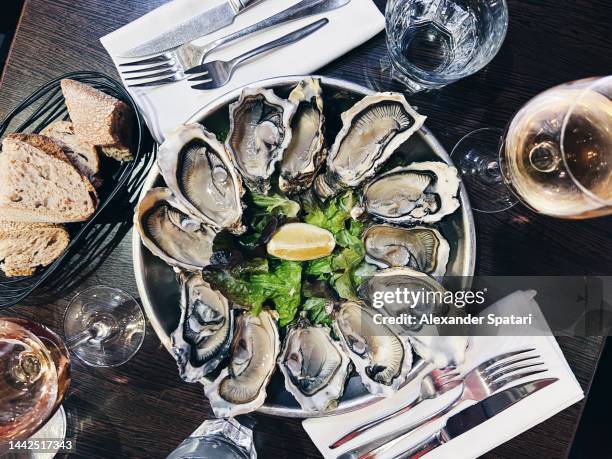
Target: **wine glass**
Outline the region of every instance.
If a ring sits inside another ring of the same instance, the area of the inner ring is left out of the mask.
[[[66,432],[65,415],[61,407],[66,392],[70,383],[70,368],[68,350],[59,336],[46,327],[24,319],[12,318],[0,318],[0,455],[8,451],[11,441],[31,439],[33,435],[40,435],[44,432],[45,437],[57,440],[64,439]]]
[[[113,367],[121,365],[130,360],[139,350],[144,340],[145,332],[145,318],[139,303],[129,294],[119,289],[105,286],[95,286],[82,291],[75,296],[65,311],[64,320],[64,334],[68,348],[81,360],[88,365],[98,367]]]
[[[388,0],[386,6],[386,37],[388,54],[380,60],[380,78],[368,78],[369,82],[378,89],[391,77],[403,83],[409,92],[414,92],[442,87],[479,71],[490,62],[500,49],[505,37],[508,26],[508,10],[505,0]]]
[[[552,88],[535,97],[518,111],[504,132],[487,128],[470,133],[457,144],[451,155],[466,185],[474,209],[486,212],[497,212],[509,208],[519,200],[535,212],[559,218],[582,219],[612,214],[612,76],[575,81]]]

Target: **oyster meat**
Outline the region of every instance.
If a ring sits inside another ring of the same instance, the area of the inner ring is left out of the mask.
[[[191,271],[198,271],[209,264],[212,254],[213,242],[216,235],[215,231],[190,214],[168,188],[154,188],[149,190],[137,206],[134,217],[134,224],[141,238],[143,244],[155,255],[171,266]]]
[[[171,334],[172,350],[178,365],[181,377],[188,382],[197,382],[216,369],[223,359],[228,356],[233,332],[233,315],[228,300],[219,292],[211,288],[209,284],[202,279],[200,275],[181,273],[180,277],[181,289],[181,317],[178,328]]]
[[[316,192],[323,199],[329,198],[343,188],[356,187],[366,180],[374,176],[391,155],[424,124],[425,117],[417,113],[408,103],[403,95],[396,93],[380,93],[365,97],[342,115],[343,126],[336,138],[327,158],[327,170],[316,178],[314,186]]]
[[[161,146],[158,153],[158,164],[167,186],[189,211],[193,215],[215,229],[227,229],[234,233],[238,234],[244,231],[241,221],[243,209],[241,199],[243,192],[242,182],[223,145],[199,124],[187,124],[179,128],[169,136]]]
[[[390,327],[397,333],[403,336],[411,332],[417,331],[423,327],[417,322],[423,314],[432,314],[436,316],[442,316],[448,313],[449,307],[444,301],[445,288],[434,279],[425,274],[406,267],[396,267],[377,271],[365,278],[359,290],[359,295],[364,301],[390,316],[398,317],[402,314],[415,316],[417,321],[416,325],[400,324]],[[402,296],[396,295],[397,302],[393,301],[382,301],[385,292],[397,292],[398,290],[402,292]],[[411,292],[415,293],[414,297]]]
[[[280,169],[279,186],[282,191],[289,194],[300,192],[311,187],[314,178],[327,156],[324,134],[325,118],[323,112],[323,103],[320,79],[308,78],[298,84],[290,94],[289,101],[294,103],[298,107],[291,123],[292,139],[284,153]]]
[[[457,197],[459,189],[460,181],[456,168],[441,162],[423,162],[411,164],[405,167],[398,167],[378,177],[366,186],[363,193],[361,206],[369,215],[387,222],[404,224],[431,223],[439,221],[445,216],[453,213],[461,206]]]
[[[379,224],[369,227],[362,236],[366,252],[366,261],[381,268],[396,267],[408,267],[435,277],[440,277],[444,276],[450,253],[450,247],[448,242],[437,229],[425,227],[418,227],[408,228]]]
[[[245,181],[248,187],[258,192],[267,194],[270,187],[270,178],[274,171],[277,163],[282,160],[284,152],[292,140],[291,121],[296,109],[295,104],[277,97],[273,91],[260,88],[246,88],[242,92],[238,101],[230,105],[230,129],[226,142],[226,146],[235,165]]]
[[[243,314],[236,319],[236,327],[232,341],[230,363],[213,382],[205,386],[205,394],[208,398],[216,417],[232,417],[254,411],[263,405],[266,395],[266,388],[275,369],[280,347],[277,325],[274,312],[262,311],[256,316],[247,313]]]
[[[336,407],[338,399],[342,396],[350,368],[350,359],[335,340],[331,337],[329,328],[318,326],[313,326],[305,319],[301,319],[296,326],[291,327],[287,333],[278,362],[279,367],[284,376],[286,389],[293,395],[304,410],[311,411],[327,411]]]
[[[425,360],[432,363],[438,369],[446,368],[450,366],[458,366],[465,362],[465,356],[469,341],[468,336],[441,336],[420,334],[418,335],[409,336],[410,341],[416,354]]]
[[[382,324],[377,324],[374,320],[374,310],[363,303],[350,301],[342,304],[336,313],[333,325],[336,334],[340,339],[342,347],[349,356],[368,391],[372,394],[386,396],[391,395],[397,391],[406,380],[412,367],[412,356],[411,347],[406,338],[397,335],[389,328]]]

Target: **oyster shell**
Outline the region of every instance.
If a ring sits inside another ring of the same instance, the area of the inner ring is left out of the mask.
[[[158,164],[167,186],[191,214],[215,229],[227,228],[232,232],[238,234],[244,231],[241,221],[243,209],[241,199],[243,192],[242,182],[223,145],[199,124],[188,124],[180,127],[167,138],[160,148],[158,154]]]
[[[308,78],[298,84],[291,93],[288,100],[296,105],[297,109],[291,123],[292,139],[285,152],[281,164],[279,182],[280,189],[289,194],[300,192],[311,187],[314,178],[327,156],[324,134],[325,118],[323,112],[323,103],[320,79]]]
[[[459,190],[460,180],[456,168],[441,162],[423,162],[411,164],[405,167],[398,167],[380,176],[365,186],[362,198],[361,206],[369,215],[387,222],[404,224],[433,223],[454,212],[460,205],[457,195]]]
[[[419,319],[423,314],[446,315],[450,308],[443,300],[446,289],[434,279],[425,274],[406,267],[395,267],[377,271],[365,278],[359,290],[359,295],[365,302],[382,311],[389,316],[399,316],[403,314],[409,314]],[[385,292],[397,292],[399,291],[415,292],[416,297],[403,295],[395,302],[381,300]],[[423,327],[417,323],[411,326],[405,324],[392,326],[395,332],[403,336],[410,332],[419,330]],[[426,292],[432,292],[429,296]]]
[[[216,369],[223,359],[228,356],[233,332],[233,317],[228,300],[219,292],[215,290],[197,274],[180,273],[181,293],[181,316],[178,328],[171,334],[172,350],[178,365],[181,377],[188,382],[197,382]]]
[[[350,359],[341,348],[337,341],[332,339],[329,329],[321,326],[313,326],[306,320],[302,318],[297,325],[290,328],[286,335],[278,362],[279,367],[284,376],[286,389],[293,395],[304,410],[311,411],[327,411],[336,407],[338,399],[342,396],[350,368]]]
[[[450,253],[450,247],[448,242],[437,229],[419,226],[420,227],[407,228],[380,224],[369,227],[362,236],[366,252],[366,261],[381,268],[396,267],[408,267],[435,277],[440,277],[444,276]]]
[[[368,391],[373,394],[387,396],[396,392],[406,380],[412,367],[412,358],[411,347],[407,339],[396,335],[391,329],[384,325],[375,323],[374,318],[374,310],[362,303],[349,301],[342,304],[336,313],[333,326],[337,336],[339,336],[342,347],[349,356]]]
[[[204,389],[216,417],[232,417],[254,411],[263,405],[266,395],[266,387],[275,369],[280,347],[277,325],[273,312],[263,311],[257,316],[245,313],[236,319],[236,327],[231,347],[231,354],[229,366],[221,371],[218,377]]]
[[[215,231],[192,216],[188,212],[168,188],[153,188],[147,192],[138,205],[134,217],[134,223],[143,243],[153,254],[172,266],[190,271],[197,271],[209,264],[212,253],[213,242],[216,235]]]
[[[375,175],[380,168],[395,151],[401,145],[422,126],[426,118],[415,111],[408,103],[403,95],[396,93],[380,93],[365,97],[342,115],[343,126],[337,136],[328,156],[326,172],[316,178],[314,188],[318,195],[323,199],[327,199],[342,189],[357,186]]]
[[[226,142],[226,146],[235,165],[249,188],[261,193],[268,193],[270,186],[269,180],[275,169],[276,163],[281,161],[285,150],[291,142],[292,134],[290,124],[297,107],[292,103],[276,96],[273,91],[260,88],[246,88],[242,92],[238,101],[230,105],[230,129]]]

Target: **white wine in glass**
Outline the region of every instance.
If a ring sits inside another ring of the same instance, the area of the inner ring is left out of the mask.
[[[518,111],[504,131],[488,128],[480,129],[465,136],[455,147],[451,155],[467,188],[473,208],[483,212],[498,212],[510,208],[519,200],[537,213],[565,219],[583,219],[612,214],[612,76],[575,81],[552,88],[535,97]]]
[[[553,88],[534,98],[517,113],[507,129],[500,155],[500,165],[506,183],[521,201],[536,212],[560,218],[577,219],[591,218],[612,213],[612,76],[578,81]]]
[[[7,449],[8,442],[27,439],[42,428],[53,416],[60,407],[70,381],[68,351],[59,337],[49,329],[33,322],[15,318],[0,318],[0,455]]]

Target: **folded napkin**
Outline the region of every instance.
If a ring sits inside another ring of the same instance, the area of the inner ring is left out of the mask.
[[[490,358],[505,352],[531,347],[535,348],[549,371],[533,377],[557,377],[558,381],[535,393],[477,427],[454,439],[429,453],[426,458],[475,458],[542,422],[583,398],[582,390],[566,361],[554,337],[550,336],[478,336],[470,338],[469,350],[466,355],[466,360],[461,369],[466,371]],[[418,418],[434,411],[452,400],[458,392],[452,391],[433,400],[425,401],[413,410],[389,422],[376,427],[352,442],[331,451],[327,446],[357,426],[391,412],[413,400],[418,394],[421,381],[414,381],[394,395],[366,408],[343,415],[305,420],[302,425],[325,458],[334,458],[370,439],[374,439],[415,422]],[[532,312],[538,330],[543,330],[545,323],[535,299],[536,291],[518,291],[499,301],[485,310],[483,314],[506,314],[510,311],[517,315],[526,315]],[[469,405],[465,404],[457,407],[443,418],[414,433],[409,439],[388,453],[389,457],[409,449],[443,426],[445,419]],[[501,326],[498,330],[499,335],[505,334]]]
[[[246,62],[237,69],[231,81],[224,87],[209,91],[199,91],[191,88],[194,82],[183,81],[168,85],[149,88],[128,88],[144,117],[155,139],[161,143],[165,135],[187,120],[197,111],[221,96],[235,89],[259,80],[281,76],[310,74],[369,39],[384,29],[384,18],[372,0],[353,0],[341,8],[268,29],[217,49],[207,60],[230,59],[260,45],[273,40],[324,17],[329,19],[329,24],[299,42],[275,50]],[[101,38],[101,42],[113,59],[115,65],[128,60],[116,56],[120,53],[152,38],[170,27],[186,20],[201,8],[202,0],[175,0],[151,12],[131,23]],[[194,44],[204,44],[255,23],[295,4],[299,0],[265,0],[237,16],[232,25],[197,40]]]

